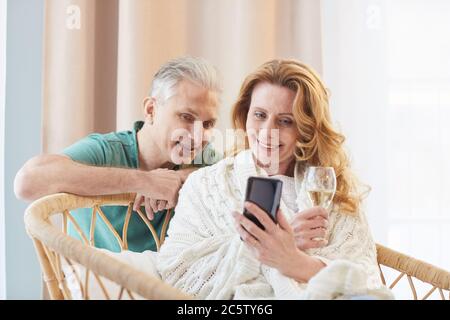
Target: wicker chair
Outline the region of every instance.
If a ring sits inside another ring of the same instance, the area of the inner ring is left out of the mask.
[[[83,197],[74,195],[61,193],[42,198],[34,202],[27,208],[25,216],[25,223],[27,231],[33,242],[37,253],[45,282],[51,299],[72,299],[71,292],[68,288],[65,271],[70,267],[75,274],[81,290],[83,299],[89,299],[89,283],[91,274],[100,287],[106,299],[119,299],[124,298],[126,292],[129,298],[134,299],[135,294],[146,299],[191,299],[193,298],[172,287],[157,278],[136,269],[94,248],[94,232],[96,220],[102,218],[116,238],[122,250],[127,250],[127,230],[131,215],[134,198],[134,194],[127,194],[108,196]],[[445,300],[446,292],[450,301],[450,273],[427,263],[405,255],[377,244],[378,259],[382,281],[386,284],[386,270],[398,274],[389,286],[391,290],[406,278],[414,300],[419,298],[413,279],[417,282],[419,280],[431,287],[420,299],[427,299],[438,292],[440,298]],[[103,212],[102,206],[127,206],[123,232],[120,236],[106,218]],[[70,211],[78,208],[92,208],[90,235],[85,235],[72,216]],[[149,229],[149,236],[153,236],[158,248],[163,243],[170,215],[167,215],[160,239],[143,213],[139,209],[138,213]],[[117,296],[112,296],[103,284],[105,280],[114,282],[120,289]],[[67,221],[71,221],[81,237],[81,241],[67,235]],[[78,272],[74,266],[82,266],[85,272]],[[57,226],[62,224],[62,229]]]

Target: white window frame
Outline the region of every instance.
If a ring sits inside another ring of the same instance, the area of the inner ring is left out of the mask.
[[[6,30],[7,22],[6,18],[7,12],[7,0],[0,0],[0,300],[6,299],[6,263],[5,258],[6,254],[5,249],[5,220],[4,175],[4,144],[5,122],[4,123],[5,115],[5,102],[6,80]]]

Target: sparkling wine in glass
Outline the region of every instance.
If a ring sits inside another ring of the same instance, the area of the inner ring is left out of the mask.
[[[332,167],[308,167],[305,173],[305,185],[306,191],[313,206],[318,206],[322,207],[327,210],[330,208],[336,189],[336,178],[334,170]],[[328,237],[328,229],[327,233],[326,240]]]
[[[330,205],[334,195],[334,192],[332,191],[321,189],[323,190],[312,190],[308,191],[308,194],[313,206],[320,206],[324,208],[329,208]]]

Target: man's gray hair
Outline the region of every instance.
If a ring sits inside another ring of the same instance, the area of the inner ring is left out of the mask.
[[[173,59],[162,65],[155,75],[153,79],[150,95],[160,100],[162,104],[176,94],[176,88],[179,82],[183,80],[189,80],[210,90],[220,93],[222,89],[217,69],[209,62],[202,58],[185,56]]]

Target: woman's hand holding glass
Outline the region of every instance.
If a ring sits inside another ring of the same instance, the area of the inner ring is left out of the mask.
[[[331,205],[336,189],[336,179],[333,167],[309,167],[306,171],[304,181],[306,191],[313,207],[298,213],[293,220],[292,226],[294,231],[297,247],[302,250],[322,247],[328,244],[329,231],[328,214],[328,210]]]
[[[328,213],[323,207],[314,207],[313,208],[309,208],[296,214],[292,222],[292,226],[297,247],[301,250],[304,250],[326,246],[328,242],[326,237],[328,226]]]

